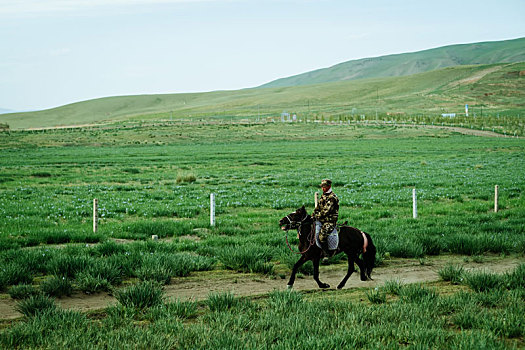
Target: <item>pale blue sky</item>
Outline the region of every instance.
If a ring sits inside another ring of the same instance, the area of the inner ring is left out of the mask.
[[[352,59],[415,51],[453,44],[511,39],[525,36],[525,0],[475,1],[449,0],[435,1],[269,0],[0,0],[0,108],[15,110],[43,109],[92,98],[118,95],[193,92],[238,89],[257,86],[275,79],[326,67]]]

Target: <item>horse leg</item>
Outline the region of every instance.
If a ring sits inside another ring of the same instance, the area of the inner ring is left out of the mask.
[[[368,274],[366,267],[366,265],[364,261],[358,257],[356,259],[356,263],[359,267],[360,271],[360,277],[361,281],[366,281],[369,279]]]
[[[347,253],[348,263],[348,268],[347,273],[337,287],[337,289],[342,289],[345,285],[347,281],[351,275],[355,270],[354,263],[354,258],[352,255],[348,254]]]
[[[303,254],[300,259],[296,262],[292,270],[292,272],[289,280],[287,286],[288,289],[291,289],[293,286],[295,280],[296,274],[298,270],[308,259],[307,260]]]
[[[320,255],[315,257],[314,257],[313,261],[312,259],[314,271],[313,272],[313,277],[314,279],[317,283],[319,287],[320,288],[327,289],[325,288],[330,288],[330,285],[326,283],[321,282],[319,279],[319,271]]]

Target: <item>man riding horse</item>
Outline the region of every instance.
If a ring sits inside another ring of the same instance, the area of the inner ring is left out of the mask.
[[[316,223],[316,230],[319,235],[319,239],[325,257],[332,256],[328,246],[328,236],[333,232],[336,227],[339,209],[339,199],[332,190],[331,186],[333,181],[325,179],[321,181],[321,186],[323,193],[312,215]]]

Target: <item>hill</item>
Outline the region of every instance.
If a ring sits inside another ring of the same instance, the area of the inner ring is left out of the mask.
[[[511,40],[454,45],[436,48],[417,52],[392,55],[348,61],[330,67],[276,80],[263,85],[260,87],[275,87],[296,86],[330,82],[382,77],[404,76],[452,66],[501,63],[510,62],[520,62],[525,61],[525,38]]]
[[[525,62],[520,63],[451,67],[408,76],[365,79],[292,87],[270,88],[256,88],[233,91],[220,91],[204,93],[148,95],[109,97],[81,102],[43,111],[0,115],[0,123],[7,123],[13,129],[100,123],[111,123],[127,120],[153,120],[179,118],[277,117],[285,110],[303,116],[315,117],[339,115],[370,114],[388,115],[399,114],[420,114],[437,115],[443,112],[462,113],[465,104],[469,104],[473,112],[478,108],[487,113],[523,114],[525,97]]]

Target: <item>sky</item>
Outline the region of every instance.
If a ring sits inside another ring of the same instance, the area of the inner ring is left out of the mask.
[[[513,39],[525,36],[525,0],[482,1],[476,0],[442,0],[438,1],[404,0],[173,0],[0,0],[0,110],[22,111],[46,109],[80,101],[107,96],[233,90],[258,86],[276,79],[294,75],[355,59],[416,51],[455,44]]]

